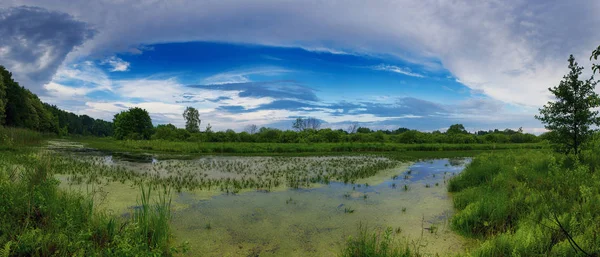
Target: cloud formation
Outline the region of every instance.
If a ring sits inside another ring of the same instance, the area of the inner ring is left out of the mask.
[[[16,79],[36,93],[43,93],[40,87],[52,78],[65,58],[75,47],[80,45],[94,35],[94,30],[90,29],[86,23],[77,20],[65,13],[57,12],[35,7],[23,7],[0,9],[0,63],[13,72]]]
[[[103,32],[85,45],[80,54],[131,50],[142,44],[194,40],[247,43],[301,47],[318,51],[345,53],[389,54],[418,63],[427,63],[434,58],[464,84],[489,96],[505,102],[526,105],[541,105],[549,98],[545,88],[556,83],[565,71],[567,54],[573,53],[582,61],[600,40],[600,35],[595,30],[600,22],[596,10],[600,9],[600,2],[592,0],[572,1],[535,1],[521,0],[499,1],[439,1],[433,0],[415,1],[409,0],[376,2],[350,1],[341,2],[260,0],[249,2],[229,0],[208,3],[195,1],[184,1],[166,4],[162,1],[125,1],[91,2],[87,1],[7,0],[4,5],[29,4],[70,13],[98,27]]]

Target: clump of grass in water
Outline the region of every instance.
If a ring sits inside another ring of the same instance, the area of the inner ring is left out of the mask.
[[[400,243],[393,237],[394,230],[390,227],[384,230],[377,230],[373,231],[369,230],[367,226],[360,224],[359,227],[357,236],[351,236],[347,239],[346,244],[339,255],[341,257],[362,257],[366,256],[373,257],[403,257],[420,256],[419,251],[414,251],[409,247],[408,243]]]
[[[351,207],[347,207],[344,209],[344,213],[348,213],[350,214],[355,212],[355,209],[352,209]]]
[[[138,235],[146,240],[148,249],[159,249],[165,253],[169,253],[169,244],[170,230],[169,223],[171,216],[171,204],[170,189],[163,185],[163,191],[158,191],[158,199],[153,205],[150,202],[152,191],[152,186],[145,187],[144,184],[140,184],[141,195],[140,200],[140,208],[136,208],[132,217],[132,221],[138,225]]]

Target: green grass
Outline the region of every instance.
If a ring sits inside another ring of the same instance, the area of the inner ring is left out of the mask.
[[[459,152],[501,150],[512,149],[540,149],[547,148],[547,144],[541,143],[509,144],[409,144],[387,143],[234,143],[178,142],[159,140],[120,141],[109,138],[73,138],[74,141],[84,143],[86,146],[104,151],[115,152],[146,153],[172,155],[213,155],[217,154],[230,155],[303,155],[326,154],[387,153],[406,153],[423,152],[430,152],[426,155],[437,154],[444,152]]]
[[[130,218],[123,218],[110,215],[94,208],[93,197],[71,192],[66,192],[58,189],[59,182],[52,176],[59,171],[54,169],[54,156],[31,150],[29,151],[0,151],[0,246],[4,255],[11,256],[169,256],[180,250],[170,244],[169,222],[170,216],[168,192],[159,196],[159,203],[148,203],[150,191],[142,189],[142,206],[143,214],[137,213]]]
[[[0,126],[0,150],[17,150],[20,148],[28,146],[39,146],[47,140],[56,136],[54,134],[42,133],[27,129],[7,127]]]
[[[451,223],[454,230],[465,236],[479,239],[482,243],[469,253],[473,256],[588,256],[599,256],[600,249],[600,175],[597,171],[596,162],[589,162],[584,160],[593,160],[599,154],[597,149],[586,151],[581,161],[574,157],[556,154],[549,151],[514,151],[499,153],[489,153],[480,155],[458,176],[449,181],[449,191],[454,192],[453,199],[457,212],[452,219]],[[574,247],[576,243],[581,249]]]
[[[417,250],[411,249],[408,243],[401,243],[396,239],[392,228],[390,227],[384,230],[372,230],[361,224],[356,235],[348,238],[344,247],[338,256],[343,257],[402,257],[421,256]]]

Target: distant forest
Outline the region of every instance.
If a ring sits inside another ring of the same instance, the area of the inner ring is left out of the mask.
[[[12,74],[0,64],[0,125],[11,127],[25,128],[41,132],[52,133],[62,136],[69,135],[78,135],[104,137],[112,136],[118,139],[140,140],[149,139],[176,141],[207,142],[253,142],[284,143],[327,143],[350,142],[385,142],[410,144],[427,143],[452,143],[456,144],[475,143],[534,143],[545,139],[548,135],[537,136],[510,129],[500,130],[479,131],[475,133],[468,133],[462,124],[452,124],[446,132],[435,131],[430,133],[404,128],[393,130],[372,130],[366,127],[359,127],[357,123],[345,130],[339,129],[321,128],[321,121],[311,118],[299,118],[290,125],[293,130],[283,130],[252,125],[245,128],[243,132],[236,132],[230,129],[216,132],[212,131],[209,124],[202,133],[199,127],[201,121],[197,111],[190,106],[183,115],[186,120],[186,128],[178,128],[171,124],[153,126],[148,111],[138,108],[133,108],[115,115],[114,123],[90,117],[86,115],[79,115],[59,109],[55,106],[44,103],[34,94],[12,79]]]
[[[59,135],[65,135],[69,134],[97,136],[101,137],[113,135],[113,124],[104,120],[94,119],[86,115],[77,115],[73,113],[64,111],[55,106],[44,103],[37,96],[27,89],[19,85],[20,84],[12,79],[12,73],[0,65],[0,125],[11,127],[25,128],[41,132],[52,133]]]

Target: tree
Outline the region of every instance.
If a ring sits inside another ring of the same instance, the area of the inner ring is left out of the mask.
[[[150,139],[153,132],[153,127],[151,119],[147,111],[141,108],[135,107],[117,114],[115,115],[113,120],[114,128],[114,137],[119,140],[128,139],[132,139],[136,140],[145,139],[145,140]]]
[[[187,107],[183,113],[183,117],[186,121],[186,130],[191,133],[195,133],[200,131],[200,125],[201,121],[200,119],[198,110],[192,107]]]
[[[305,119],[301,118],[297,118],[293,123],[292,127],[297,131],[302,131],[310,129],[315,130],[319,130],[321,126],[322,122],[321,121],[317,119],[312,117],[309,117]]]
[[[598,48],[593,51],[591,56],[590,58],[590,62],[592,59],[597,60],[600,55],[600,46],[599,44]],[[600,65],[598,64],[592,64],[592,68],[593,74],[594,74],[599,71],[600,71]]]
[[[257,125],[253,124],[250,124],[245,127],[244,131],[251,135],[256,133],[258,129]]]
[[[468,133],[462,124],[454,124],[450,126],[446,132],[448,134],[466,134]]]
[[[568,59],[570,72],[565,75],[559,85],[548,89],[555,97],[555,102],[550,101],[540,109],[540,115],[534,116],[545,124],[545,128],[556,133],[555,137],[550,138],[562,150],[579,154],[581,144],[587,140],[594,130],[589,127],[592,125],[600,126],[600,118],[597,117],[598,111],[592,110],[600,105],[600,98],[594,91],[596,83],[592,76],[589,80],[582,81],[578,78],[582,73],[583,67],[579,67],[572,54]]]
[[[347,132],[350,134],[356,133],[357,130],[359,126],[358,123],[354,122],[356,123],[353,123],[348,127]]]

